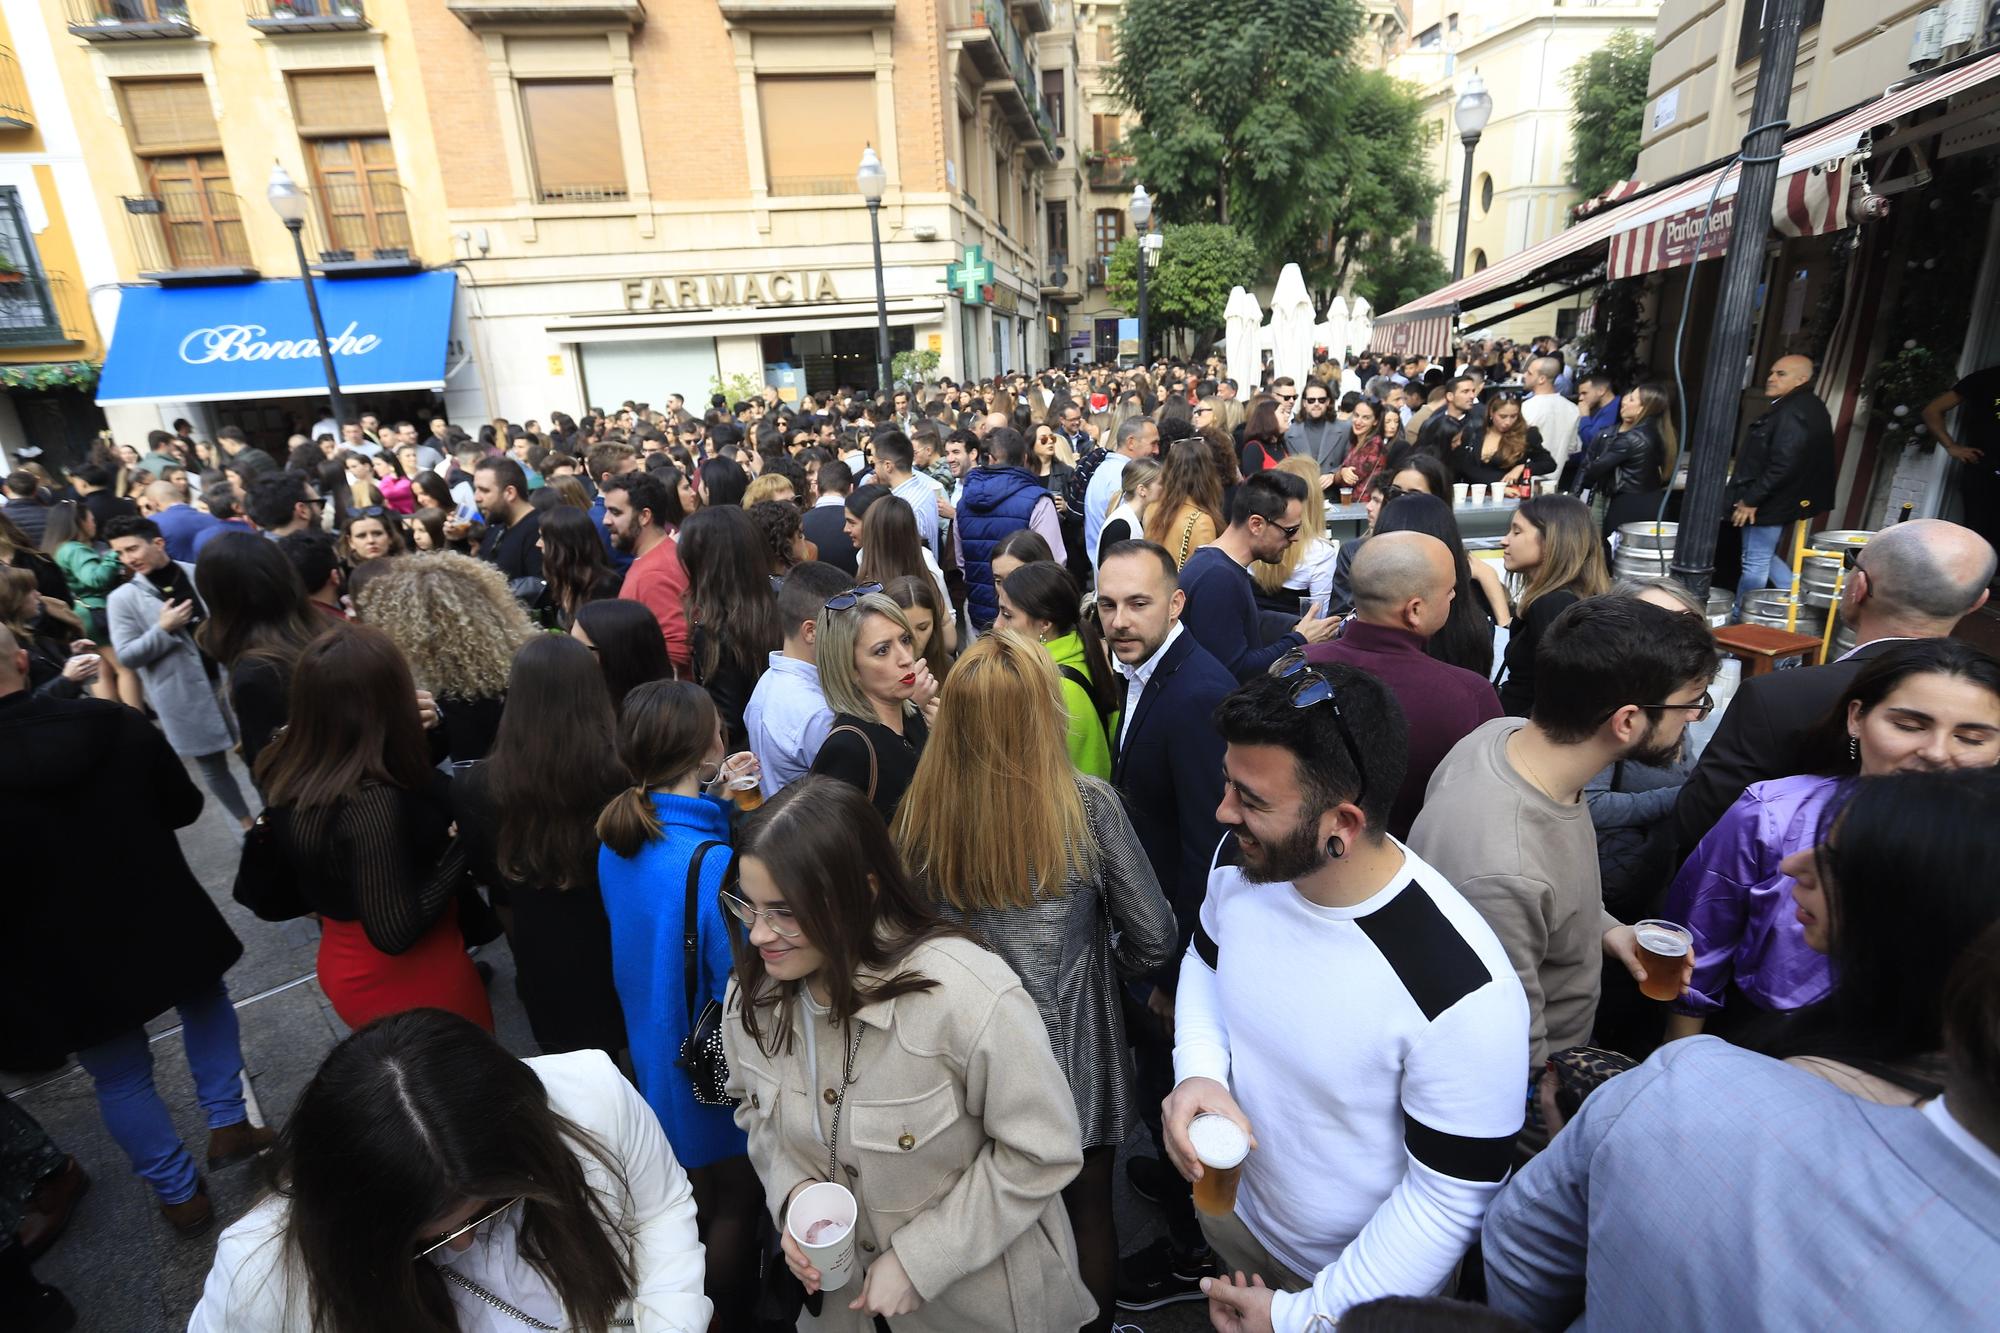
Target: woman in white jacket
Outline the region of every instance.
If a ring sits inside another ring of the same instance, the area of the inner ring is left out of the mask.
[[[336,1046],[302,1095],[268,1160],[274,1190],[224,1233],[189,1333],[311,1329],[332,1333],[448,1331],[604,1330],[613,1325],[701,1333],[711,1321],[691,1188],[649,1107],[600,1050],[517,1061],[474,1023],[440,1010],[416,1010],[380,1019]]]

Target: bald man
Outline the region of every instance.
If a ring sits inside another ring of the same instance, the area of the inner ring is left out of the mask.
[[[204,534],[222,527],[221,520],[188,504],[181,487],[165,481],[154,481],[142,492],[143,508],[158,526],[166,544],[167,553],[173,560],[190,564],[195,562]]]
[[[1815,723],[1841,698],[1867,661],[1905,640],[1948,637],[1961,619],[1985,603],[1997,560],[1993,548],[1975,531],[1954,523],[1927,518],[1898,524],[1877,532],[1858,554],[1843,590],[1839,615],[1855,632],[1857,646],[1834,662],[1817,667],[1771,673],[1743,681],[1677,799],[1675,817],[1682,856],[1691,851],[1749,784],[1806,771],[1805,739]]]
[[[1447,545],[1422,531],[1393,531],[1370,537],[1360,547],[1350,572],[1356,610],[1337,639],[1308,647],[1308,660],[1349,665],[1376,675],[1398,699],[1408,724],[1408,766],[1387,825],[1396,838],[1407,838],[1434,769],[1458,741],[1486,721],[1502,715],[1493,685],[1477,673],[1428,657],[1427,642],[1449,620],[1457,590],[1456,564]],[[1426,495],[1392,500],[1392,506],[1426,502],[1443,510],[1444,503]]]
[[[1742,573],[1738,582],[1736,608],[1739,617],[1745,596],[1768,585],[1789,589],[1792,582],[1790,559],[1793,534],[1804,535],[1806,523],[1832,509],[1836,478],[1833,431],[1827,408],[1809,389],[1816,369],[1810,357],[1789,354],[1774,361],[1764,387],[1773,404],[1751,424],[1737,456],[1725,496],[1731,507],[1730,521],[1742,535]]]

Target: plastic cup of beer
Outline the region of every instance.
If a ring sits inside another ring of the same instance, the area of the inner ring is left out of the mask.
[[[1679,998],[1682,992],[1682,973],[1692,949],[1692,935],[1685,927],[1668,921],[1648,919],[1638,922],[1635,927],[1640,961],[1646,972],[1646,978],[1640,985],[1641,994],[1656,1001],[1671,1001]]]
[[[720,776],[725,790],[738,809],[746,813],[758,809],[765,802],[760,789],[760,778],[754,757],[746,750],[730,756],[722,763]]]
[[[852,1280],[856,1268],[854,1232],[858,1209],[853,1194],[843,1186],[833,1182],[819,1182],[805,1188],[794,1198],[786,1217],[786,1228],[812,1265],[821,1275],[821,1290],[836,1291]]]
[[[1453,504],[1458,507],[1464,507],[1468,502],[1470,487],[1469,483],[1452,483]]]
[[[1226,1216],[1234,1212],[1242,1165],[1250,1146],[1247,1132],[1234,1121],[1221,1114],[1205,1113],[1195,1117],[1188,1126],[1188,1138],[1203,1168],[1202,1176],[1192,1184],[1194,1207],[1212,1216]]]

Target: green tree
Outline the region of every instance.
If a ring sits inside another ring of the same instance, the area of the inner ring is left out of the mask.
[[[1149,320],[1153,334],[1169,329],[1184,329],[1193,336],[1198,350],[1215,341],[1223,331],[1225,306],[1232,286],[1253,284],[1260,270],[1257,249],[1233,227],[1212,222],[1164,226],[1159,264],[1148,275]],[[1107,269],[1106,290],[1110,301],[1129,314],[1137,311],[1136,261],[1137,238],[1128,236],[1113,249]]]
[[[1564,85],[1572,100],[1571,129],[1574,156],[1570,168],[1571,180],[1585,199],[1592,198],[1619,181],[1630,178],[1637,165],[1654,43],[1651,37],[1629,28],[1615,31],[1603,46],[1587,55],[1564,75]]]
[[[1362,253],[1408,231],[1436,197],[1419,153],[1420,106],[1412,91],[1380,72],[1360,69],[1349,56],[1363,28],[1360,0],[1146,0],[1124,6],[1113,90],[1138,119],[1124,138],[1163,219],[1174,222],[1216,221],[1236,226],[1255,248],[1264,273],[1297,261],[1321,303],[1342,286]]]
[[[1370,251],[1361,258],[1354,288],[1358,294],[1367,298],[1376,312],[1387,312],[1439,289],[1450,281],[1450,269],[1445,261],[1430,245],[1410,236],[1404,236]]]

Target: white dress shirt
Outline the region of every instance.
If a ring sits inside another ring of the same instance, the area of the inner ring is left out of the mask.
[[[1168,651],[1185,629],[1177,618],[1157,651],[1138,664],[1132,665],[1114,657],[1112,666],[1130,682],[1120,720],[1119,747],[1123,748],[1132,718],[1149,680]]]

